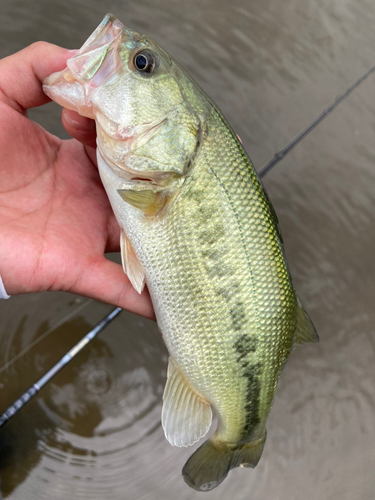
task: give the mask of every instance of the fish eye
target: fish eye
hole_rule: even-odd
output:
[[[154,54],[147,50],[138,53],[134,58],[134,65],[137,70],[141,72],[149,73],[153,72],[156,66],[156,60]]]

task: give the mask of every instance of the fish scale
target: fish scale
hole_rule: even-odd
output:
[[[222,482],[231,469],[240,465],[255,467],[261,455],[266,436],[265,425],[273,400],[279,376],[293,346],[318,340],[315,330],[295,294],[285,259],[275,213],[266,193],[242,145],[216,106],[183,69],[156,43],[149,38],[124,27],[114,16],[107,15],[90,39],[68,63],[67,69],[48,78],[44,86],[46,93],[58,102],[96,120],[98,143],[97,157],[100,175],[122,232],[121,246],[124,268],[134,287],[140,292],[147,283],[159,326],[170,355],[161,421],[167,438],[175,446],[190,446],[207,433],[211,425],[213,408],[219,418],[216,432],[192,455],[183,468],[184,480],[198,491],[209,491]]]
[[[271,215],[264,214],[268,201],[260,187],[244,182],[238,174],[238,170],[250,171],[251,164],[243,161],[243,153],[232,133],[218,129],[222,119],[213,111],[211,120],[207,124],[212,136],[207,137],[194,165],[194,173],[188,177],[179,196],[164,221],[148,228],[140,227],[137,232],[141,237],[134,247],[146,271],[147,281],[151,294],[159,297],[162,304],[157,312],[159,325],[170,353],[195,388],[214,405],[228,431],[220,437],[234,442],[242,435],[243,429],[229,425],[231,419],[238,419],[239,407],[244,411],[249,390],[245,381],[238,385],[238,375],[244,371],[242,365],[238,363],[233,345],[239,333],[257,337],[259,350],[251,366],[263,365],[258,403],[250,400],[250,405],[264,410],[258,420],[267,418],[280,368],[289,351],[280,351],[279,344],[286,340],[290,349],[295,328],[295,307],[293,289],[284,266],[276,229]],[[236,301],[240,300],[240,310],[245,316],[243,325],[237,330],[233,326],[226,301],[216,299],[220,288],[231,291],[234,287],[239,290],[231,301],[229,310],[236,311]],[[218,262],[219,273],[210,272],[210,261],[203,255],[213,246],[217,256],[223,247],[229,249]],[[222,212],[232,214],[231,234],[223,228]],[[234,374],[232,384],[224,383],[222,391],[218,379],[228,376],[228,372]],[[278,301],[280,285],[286,290],[288,300]],[[254,204],[259,215],[257,224],[252,224]],[[227,389],[240,385],[237,398]],[[147,276],[147,269],[158,269],[157,276]],[[262,281],[257,278],[254,286],[254,274],[263,274]],[[206,236],[217,238],[214,246]],[[270,241],[265,240],[264,233],[270,233]],[[264,308],[263,314],[257,309],[260,303]],[[273,317],[283,326],[278,329]],[[224,153],[218,162],[218,154],[222,149]],[[210,314],[207,313],[206,303],[210,303]],[[249,266],[250,253],[255,256]],[[276,361],[273,371],[268,365]],[[228,411],[228,394],[232,411]],[[216,195],[219,189],[226,197]],[[180,312],[176,321],[176,309]],[[208,214],[212,220],[207,224]],[[202,230],[207,234],[202,239]],[[158,244],[151,245],[150,239]],[[191,199],[199,200],[192,204]],[[179,307],[184,301],[185,307]],[[281,340],[275,343],[273,338]]]

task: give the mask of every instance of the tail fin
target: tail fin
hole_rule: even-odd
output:
[[[262,438],[239,445],[230,445],[224,442],[216,442],[211,439],[206,441],[189,459],[186,463],[182,471],[183,478],[188,485],[198,491],[210,491],[219,485],[226,477],[230,470],[239,466],[244,467],[250,467],[254,468],[257,464],[261,456],[266,438],[266,431]]]

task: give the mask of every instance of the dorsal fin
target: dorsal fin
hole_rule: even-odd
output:
[[[132,246],[123,230],[121,230],[120,241],[122,263],[124,271],[127,275],[134,288],[138,293],[142,293],[145,283],[145,273],[143,268],[136,255]]]
[[[168,368],[168,377],[163,396],[162,424],[167,440],[174,446],[189,446],[196,442],[208,432],[212,421],[212,414],[211,407],[207,400],[198,395],[186,379],[173,359],[170,356]]]
[[[305,343],[311,342],[315,343],[319,342],[319,337],[311,320],[302,305],[297,297],[297,308],[296,312],[297,320],[293,343],[293,349]]]

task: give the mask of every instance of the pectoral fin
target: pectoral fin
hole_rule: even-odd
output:
[[[145,275],[144,270],[136,255],[132,246],[122,229],[120,238],[121,256],[122,260],[123,268],[133,286],[138,293],[142,293],[145,283]]]
[[[303,344],[308,342],[315,343],[319,342],[319,337],[311,320],[306,312],[303,307],[299,299],[298,300],[296,316],[297,314],[297,323],[293,343],[293,349]]]
[[[129,189],[130,190],[124,189],[118,191],[119,194],[125,202],[129,204],[142,211],[148,217],[152,217],[158,214],[163,207],[165,203],[165,195],[161,192],[154,192],[151,190],[147,190],[137,191]]]
[[[210,404],[206,400],[196,393],[192,387],[188,382],[173,359],[169,357],[168,373],[168,377],[163,396],[162,424],[167,440],[174,446],[189,446],[196,442],[208,432],[212,421],[212,413]]]

